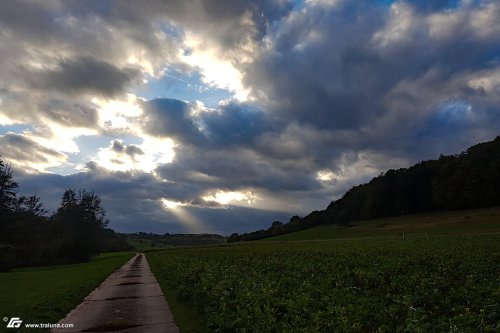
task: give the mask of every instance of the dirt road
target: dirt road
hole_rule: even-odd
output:
[[[102,284],[86,297],[84,301],[74,309],[63,319],[58,323],[63,324],[74,324],[74,328],[53,329],[52,332],[124,332],[179,333],[178,329],[158,283],[151,271],[144,255],[138,254],[123,266],[108,277]]]

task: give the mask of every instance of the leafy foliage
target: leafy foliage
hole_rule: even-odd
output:
[[[18,213],[23,214],[33,217],[43,216],[49,212],[43,208],[43,203],[41,202],[41,198],[35,195],[30,196],[26,196],[22,195],[17,200],[15,211]]]
[[[18,185],[13,179],[13,172],[11,169],[9,164],[5,164],[0,158],[0,217],[7,215],[11,211],[15,205],[16,199],[15,199],[17,191]]]
[[[207,319],[207,331],[218,332],[475,332],[496,332],[500,327],[500,253],[494,250],[500,247],[500,236],[466,236],[453,238],[452,237],[381,238],[376,239],[286,243],[264,243],[233,246],[187,249],[176,249],[147,253],[148,260],[163,289],[174,290],[179,299],[195,307],[199,313]]]

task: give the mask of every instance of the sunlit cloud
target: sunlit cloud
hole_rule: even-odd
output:
[[[97,129],[86,128],[82,127],[66,127],[56,123],[47,121],[46,126],[35,127],[35,130],[27,132],[26,136],[44,146],[52,150],[68,153],[77,153],[80,151],[78,146],[74,140],[75,139],[81,136],[97,135],[98,133]]]
[[[317,172],[316,177],[317,180],[326,182],[336,179],[343,178],[341,177],[340,177],[330,170],[326,169],[325,170],[321,170]]]
[[[162,197],[161,201],[164,207],[168,209],[174,209],[182,205],[182,204],[183,203],[170,200],[163,198]]]
[[[258,201],[258,196],[250,191],[241,192],[239,191],[230,191],[217,190],[217,191],[208,193],[201,197],[206,202],[213,202],[217,203],[221,205],[236,205],[246,204],[250,205],[254,204],[257,199]]]
[[[17,122],[11,119],[7,116],[1,113],[0,114],[0,126],[11,125],[16,124]],[[0,105],[1,107],[1,102]]]
[[[202,47],[200,38],[192,34],[187,34],[185,41],[191,52],[186,53],[185,50],[179,50],[180,56],[183,61],[191,66],[200,70],[203,82],[211,86],[228,90],[234,93],[234,97],[239,100],[244,101],[248,99],[248,90],[243,87],[242,80],[242,73],[237,69],[233,65],[230,61],[224,59],[218,54],[216,49],[204,48]]]
[[[142,131],[138,125],[134,123],[134,119],[139,117],[144,113],[140,104],[140,102],[144,100],[132,94],[128,94],[122,99],[118,99],[110,100],[97,98],[93,98],[92,102],[96,104],[98,108],[98,124],[106,131],[111,131],[124,132],[134,134],[138,134]]]
[[[154,171],[161,164],[171,163],[175,155],[174,150],[174,142],[168,138],[158,138],[145,135],[142,138],[143,142],[139,145],[126,145],[120,140],[113,140],[108,147],[99,149],[95,162],[102,167],[110,171],[138,171],[150,173]]]

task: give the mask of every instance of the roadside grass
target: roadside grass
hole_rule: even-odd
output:
[[[394,217],[354,222],[351,227],[344,227],[336,225],[324,225],[292,233],[264,239],[261,241],[289,241],[329,239],[392,236],[413,235],[440,235],[449,234],[451,235],[466,234],[496,233],[500,232],[500,207],[480,209],[431,213],[414,215],[406,215]]]
[[[500,328],[500,292],[498,279],[500,272],[500,234],[486,235],[448,235],[421,237],[380,237],[287,242],[255,242],[224,246],[199,248],[181,248],[147,253],[147,259],[171,306],[176,320],[182,332],[390,332],[497,332]]]
[[[158,281],[168,303],[169,307],[173,314],[175,322],[181,333],[207,333],[207,320],[204,315],[196,311],[195,306],[179,299],[176,289],[170,285],[168,280],[164,278],[163,274],[165,274],[162,268],[162,263],[159,257],[152,253],[168,253],[169,249],[163,250],[156,249],[151,251],[146,251],[146,256],[151,269]],[[218,246],[213,245],[208,247],[209,248]]]
[[[133,252],[116,252],[114,253],[105,253],[98,256],[90,262],[86,263],[39,267],[32,267],[16,269],[11,272],[0,273],[0,318],[20,317],[26,323],[56,323],[80,303],[94,289],[112,273],[133,256]],[[3,322],[0,327],[4,328]]]

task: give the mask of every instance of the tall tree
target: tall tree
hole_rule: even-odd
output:
[[[109,219],[106,218],[106,210],[102,206],[100,197],[93,192],[88,192],[84,190],[80,190],[78,197],[79,204],[83,212],[84,219],[92,223],[95,223],[98,227],[103,229],[106,228],[109,223]]]
[[[32,217],[39,217],[45,215],[48,211],[43,208],[43,204],[40,199],[37,195],[27,196],[21,195],[17,200],[17,208],[16,210],[20,213],[22,213]]]
[[[0,158],[0,216],[13,211],[16,201],[16,196],[18,185],[13,179],[13,172],[10,167],[10,164],[5,164]]]
[[[74,261],[85,261],[89,260],[96,254],[100,252],[100,242],[105,236],[105,228],[110,221],[106,218],[106,212],[102,206],[101,200],[94,192],[90,192],[83,190],[76,191],[72,189],[67,189],[64,193],[61,202],[61,204],[53,218],[56,221],[60,223],[65,232],[65,245],[63,249],[64,254]]]
[[[56,215],[57,216],[71,215],[76,208],[77,210],[78,204],[77,198],[76,196],[76,192],[72,189],[66,189],[63,195],[60,206],[57,210]]]

